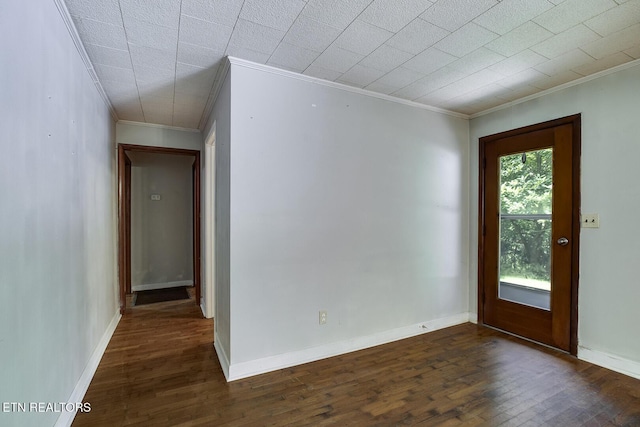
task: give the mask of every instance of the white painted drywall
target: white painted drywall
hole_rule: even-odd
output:
[[[96,89],[53,1],[49,0],[17,1],[2,1],[0,16],[0,115],[2,122],[0,129],[0,196],[0,398],[0,402],[67,402],[99,342],[117,315],[116,250],[115,126],[106,105]],[[52,426],[60,413],[0,413],[0,426]]]
[[[455,117],[247,67],[231,65],[231,146],[217,158],[230,160],[230,184],[220,182],[218,190],[230,185],[230,287],[230,360],[233,365],[365,337],[433,320],[462,314],[465,319],[468,309],[469,204],[468,199],[468,121]],[[327,325],[319,326],[318,310],[328,311]]]
[[[215,286],[215,307],[214,338],[217,351],[222,363],[226,368],[225,374],[228,375],[228,358],[231,353],[230,342],[230,315],[231,311],[230,300],[230,283],[229,279],[230,249],[229,233],[230,221],[229,193],[230,187],[230,162],[229,164],[231,129],[231,93],[230,74],[226,75],[210,117],[209,125],[204,134],[208,135],[214,122],[216,135],[215,160],[215,198],[214,202],[215,216],[215,270],[214,274]],[[206,260],[207,265],[214,260]]]
[[[150,124],[124,121],[119,121],[116,125],[116,139],[118,144],[126,144],[150,146],[176,148],[201,151],[203,142],[202,135],[199,130],[182,129]]]
[[[195,157],[191,156],[138,152],[129,152],[129,156],[132,161],[131,176],[131,277],[132,289],[142,284],[146,289],[168,287],[174,282],[188,282],[193,285],[193,226],[192,167]],[[151,200],[151,195],[158,195],[161,200]]]
[[[483,136],[578,113],[582,113],[582,156],[581,161],[582,213],[600,213],[600,228],[581,230],[578,335],[580,348],[598,351],[634,362],[640,362],[640,343],[636,330],[640,320],[640,312],[637,307],[640,296],[638,281],[637,262],[640,257],[640,239],[635,237],[635,219],[640,208],[640,169],[637,162],[640,157],[640,64],[618,72],[471,120],[470,128],[471,144],[470,171],[472,192],[470,202],[471,221],[469,310],[475,313],[477,309],[477,223],[478,139]]]

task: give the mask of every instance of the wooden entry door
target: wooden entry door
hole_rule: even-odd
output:
[[[580,115],[480,138],[481,177],[480,181],[479,322],[576,354],[577,349],[577,297],[579,230],[579,179]]]

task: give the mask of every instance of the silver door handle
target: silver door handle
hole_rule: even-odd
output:
[[[566,237],[562,237],[558,239],[557,242],[559,245],[564,246],[568,245],[569,241]]]

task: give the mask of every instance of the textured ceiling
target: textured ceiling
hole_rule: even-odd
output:
[[[120,119],[192,128],[198,128],[224,57],[228,55],[465,114],[473,114],[571,81],[640,58],[640,0],[252,0],[64,0],[100,82]]]

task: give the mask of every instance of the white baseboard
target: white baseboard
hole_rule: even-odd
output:
[[[214,347],[216,351],[222,370],[226,380],[230,382],[229,373],[229,360],[223,348],[219,344],[218,340],[214,340]]]
[[[132,292],[160,289],[176,287],[187,286],[193,286],[193,280],[186,280],[184,281],[179,281],[159,283],[146,284],[136,285],[132,285]]]
[[[83,402],[83,399],[97,369],[103,355],[122,316],[117,311],[91,356],[73,391],[67,401],[70,403]],[[54,427],[70,427],[75,417],[76,412],[65,412],[61,413]]]
[[[240,363],[230,364],[228,359],[223,361],[220,357],[221,351],[216,348],[228,382],[272,371],[319,360],[392,342],[467,322],[469,321],[469,312],[459,314],[386,331],[370,335],[328,344],[288,353]]]
[[[475,324],[479,323],[478,322],[478,317],[477,313],[470,312],[469,315],[469,322]]]
[[[608,369],[639,379],[640,379],[640,362],[630,360],[604,352],[580,346],[578,348],[578,358],[580,359]]]

